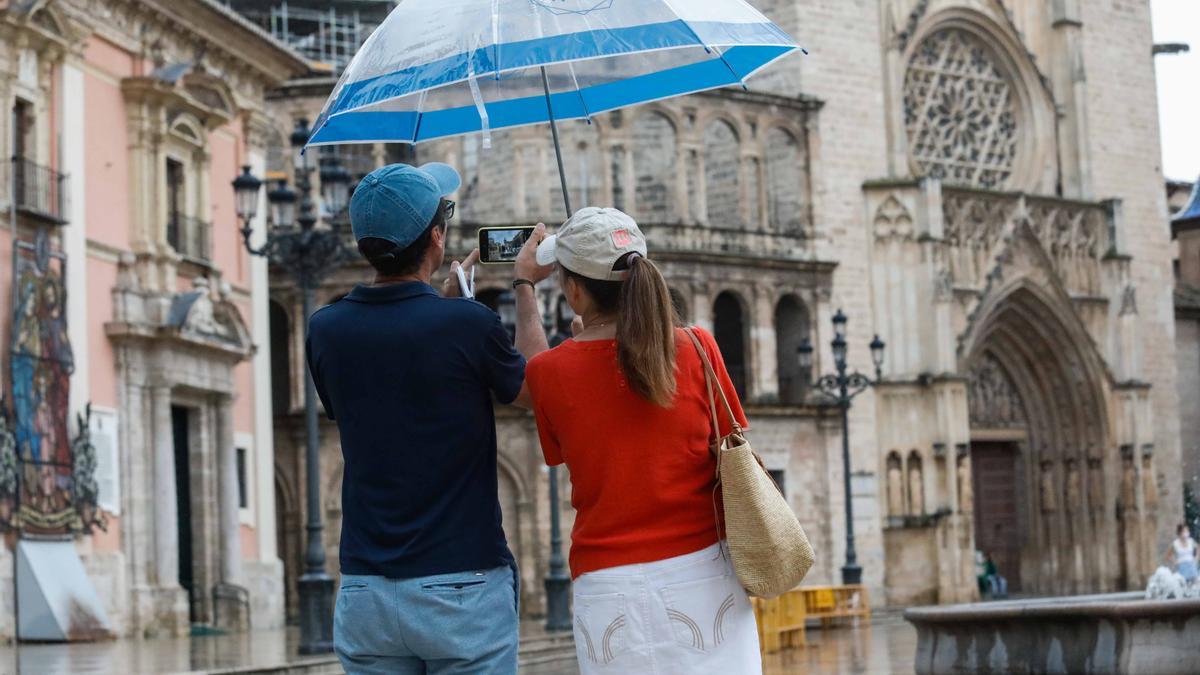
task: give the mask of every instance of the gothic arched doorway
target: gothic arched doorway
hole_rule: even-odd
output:
[[[1089,339],[1068,305],[1030,285],[1019,285],[989,306],[974,335],[964,363],[969,379],[968,398],[971,433],[970,460],[973,501],[963,509],[972,509],[977,549],[992,554],[1012,589],[1035,594],[1064,594],[1106,589],[1113,585],[1119,534],[1106,517],[1113,496],[1106,493],[1105,470],[1116,462],[1105,456],[1109,433],[1103,390],[1104,371]]]

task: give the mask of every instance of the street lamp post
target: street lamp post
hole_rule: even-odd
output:
[[[268,259],[271,263],[294,274],[303,296],[303,333],[307,342],[308,321],[313,311],[316,291],[322,279],[350,258],[352,253],[344,244],[337,217],[348,205],[349,174],[331,158],[322,162],[322,197],[327,213],[332,215],[329,228],[318,229],[315,207],[311,198],[310,167],[303,149],[310,135],[306,120],[300,119],[291,137],[295,183],[300,197],[281,180],[269,193],[271,227],[262,246],[257,248],[251,244],[252,222],[257,215],[261,181],[253,176],[248,165],[233,183],[244,245],[249,253]],[[307,542],[304,572],[298,580],[301,625],[300,654],[331,653],[334,579],[326,572],[320,506],[319,438],[315,388],[311,374],[306,367],[305,392],[307,519]]]
[[[885,344],[877,334],[869,345],[877,377],[874,381],[857,372],[848,373],[846,331],[848,320],[844,313],[839,309],[833,318],[834,336],[831,345],[836,373],[822,376],[816,382],[815,389],[834,400],[840,409],[842,421],[844,495],[846,527],[846,561],[841,570],[843,585],[856,585],[862,582],[862,568],[858,565],[854,536],[848,413],[853,399],[867,389],[880,381],[885,348]],[[803,372],[812,373],[814,348],[806,337],[798,349],[798,361]]]
[[[571,580],[566,570],[566,561],[562,551],[558,466],[548,467],[548,480],[550,523],[550,555],[544,585],[546,593],[546,621],[545,626],[548,631],[565,631],[571,629],[570,594]],[[569,337],[569,319],[574,316],[565,302],[555,306],[552,292],[545,292],[539,300],[546,308],[542,314],[545,329],[550,345],[555,347]],[[516,316],[514,293],[506,291],[499,296],[497,307],[502,323],[510,330],[510,334],[515,334]],[[566,329],[560,324],[565,318],[567,325]]]
[[[561,515],[559,483],[559,466],[552,466],[548,471],[549,504],[551,520],[550,555],[547,573],[544,583],[546,594],[546,630],[551,631],[566,631],[572,629],[572,619],[570,609],[570,596],[571,580],[566,568],[566,562],[562,552]],[[569,332],[564,332],[559,320],[564,306],[570,311],[569,304],[555,302],[555,293],[550,289],[544,295],[544,307],[543,318],[546,328],[546,332],[555,347],[569,337]]]

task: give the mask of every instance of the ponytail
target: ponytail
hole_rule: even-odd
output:
[[[587,278],[561,266],[564,273],[580,282],[603,312],[615,312],[617,316],[616,335],[619,366],[631,389],[647,401],[663,407],[672,406],[676,392],[676,358],[675,327],[679,322],[666,282],[655,264],[634,252],[619,260],[614,269],[629,271],[625,281],[601,281]]]
[[[674,328],[677,322],[674,307],[665,281],[654,263],[635,253],[628,259],[629,273],[622,285],[618,308],[617,331],[618,361],[627,381],[635,392],[650,402],[667,408],[673,403],[676,391],[676,348]]]

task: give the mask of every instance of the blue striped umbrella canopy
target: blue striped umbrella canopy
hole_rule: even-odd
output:
[[[750,75],[798,48],[789,36],[744,0],[403,0],[364,44],[344,72],[317,121],[309,145],[387,142],[416,143],[476,132],[484,133],[484,147],[490,147],[490,130],[581,118],[627,106],[745,82]]]

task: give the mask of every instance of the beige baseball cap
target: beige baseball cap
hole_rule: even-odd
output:
[[[629,215],[612,208],[587,207],[576,212],[555,234],[542,241],[537,250],[537,263],[544,266],[557,263],[569,270],[587,278],[604,281],[623,281],[629,273],[625,270],[617,271],[612,269],[622,257],[633,252],[647,257],[646,239],[636,223]]]

